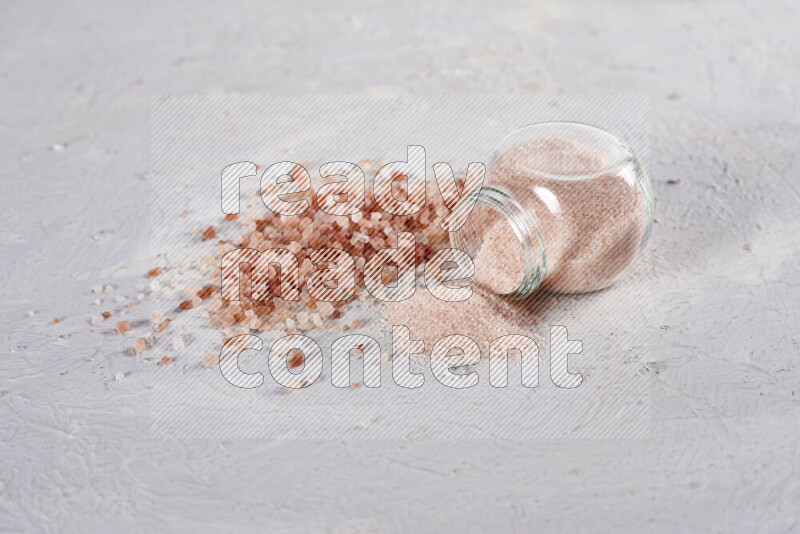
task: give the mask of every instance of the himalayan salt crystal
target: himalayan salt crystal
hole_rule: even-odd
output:
[[[117,332],[122,333],[128,332],[131,328],[131,322],[128,320],[123,320],[118,322],[117,321],[115,328]]]
[[[224,326],[232,326],[236,323],[236,319],[235,314],[229,311],[225,311],[220,318],[221,324]]]
[[[164,356],[160,361],[162,365],[167,365],[171,363],[172,361],[172,359],[167,356]]]
[[[180,337],[175,337],[172,342],[172,346],[175,351],[181,351],[185,346],[183,339]]]
[[[179,305],[179,309],[182,310],[189,310],[192,306],[192,302],[189,300],[183,300]]]
[[[308,313],[304,312],[299,312],[296,317],[297,317],[297,321],[301,323],[304,323],[308,322]]]
[[[89,322],[93,325],[97,325],[103,322],[104,319],[103,319],[102,315],[98,314],[94,314]]]
[[[56,324],[60,322],[60,318],[56,317],[55,318],[54,317],[52,321],[55,325]]]
[[[146,344],[144,339],[138,338],[134,341],[134,343],[133,348],[135,352],[135,353],[140,354],[146,351]]]
[[[216,235],[216,231],[214,227],[213,226],[209,226],[203,231],[202,236],[202,240],[205,241],[213,239]]]
[[[323,322],[319,314],[317,313],[312,313],[309,317],[313,325],[318,328],[322,328],[323,326]]]
[[[350,324],[350,328],[352,329],[356,329],[360,328],[361,324],[361,321],[359,320],[353,320]]]
[[[217,366],[219,363],[219,358],[218,354],[210,353],[205,355],[202,359],[202,365],[207,368]]]
[[[290,352],[291,356],[288,359],[287,364],[290,369],[293,369],[301,366],[304,361],[302,352],[296,349],[292,349]]]
[[[114,376],[114,380],[116,381],[120,381],[124,380],[125,376],[124,373],[120,372],[116,372]]]
[[[317,309],[320,316],[324,318],[330,317],[334,312],[335,310],[332,304],[329,302],[322,301],[317,304]]]
[[[201,289],[197,291],[196,295],[202,299],[206,299],[208,298],[213,294],[214,290],[214,286],[209,285],[205,285]]]
[[[147,274],[148,277],[155,277],[161,275],[163,271],[161,267],[157,267],[150,269]]]
[[[102,315],[104,318],[108,318],[112,316],[114,314],[110,311],[104,311],[102,314]]]
[[[161,323],[163,320],[163,313],[159,310],[154,310],[151,314],[151,318],[154,323]]]
[[[202,304],[202,299],[199,297],[195,295],[191,300],[191,305],[192,307],[196,307]]]

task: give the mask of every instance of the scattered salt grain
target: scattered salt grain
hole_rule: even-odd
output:
[[[205,367],[213,367],[219,365],[219,358],[218,354],[210,353],[204,356],[202,360],[202,365]]]

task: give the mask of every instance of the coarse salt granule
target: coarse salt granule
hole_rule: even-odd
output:
[[[125,333],[131,330],[131,322],[128,320],[124,320],[117,322],[115,328],[119,333]]]
[[[205,367],[213,367],[219,365],[219,355],[214,353],[209,353],[204,356],[202,360],[202,365]]]

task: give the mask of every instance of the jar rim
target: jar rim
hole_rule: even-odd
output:
[[[600,171],[581,174],[557,174],[523,166],[524,170],[552,180],[576,181],[593,179],[614,172],[636,160],[636,156],[630,147],[619,138],[607,130],[591,124],[574,121],[546,121],[526,125],[511,131],[500,141],[499,147],[494,153],[489,164],[490,171],[495,168],[500,158],[511,149],[540,139],[561,138],[577,142],[610,156],[608,161]],[[564,130],[571,131],[572,135],[566,135]]]
[[[503,190],[490,186],[484,186],[479,190],[471,193],[469,197],[461,200],[470,202],[474,196],[475,208],[479,204],[484,206],[503,217],[519,241],[525,264],[525,275],[518,288],[512,292],[501,296],[512,299],[519,299],[527,296],[534,290],[541,285],[546,273],[546,260],[543,242],[536,224],[529,213],[510,195]],[[468,235],[466,230],[463,226],[459,230],[450,234],[451,246],[465,252],[474,260],[473,254],[477,253],[480,247],[475,246],[476,235]],[[473,218],[471,214],[465,225]]]

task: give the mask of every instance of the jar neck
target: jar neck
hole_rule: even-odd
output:
[[[523,279],[516,291],[503,295],[509,298],[522,298],[528,295],[541,285],[546,273],[546,257],[543,243],[534,219],[509,193],[499,187],[485,186],[462,201],[475,201],[475,207],[470,217],[459,230],[450,234],[451,246],[465,252],[474,260],[482,244],[480,228],[484,223],[476,212],[481,207],[487,208],[501,217],[510,227],[517,238],[525,266]]]

